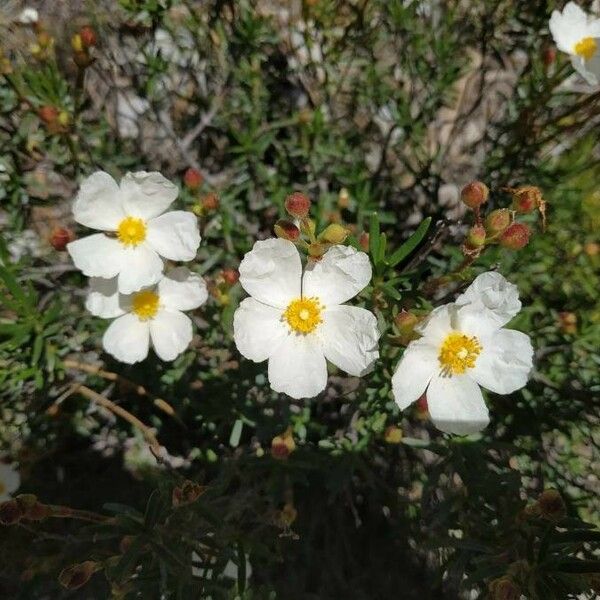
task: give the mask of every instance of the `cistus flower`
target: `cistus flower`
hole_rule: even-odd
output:
[[[590,85],[598,85],[600,81],[600,20],[587,15],[585,11],[573,2],[569,2],[561,12],[556,10],[552,13],[549,25],[550,30],[558,49],[570,55],[573,66]]]
[[[516,288],[497,273],[481,274],[456,302],[439,307],[433,311],[427,320],[417,326],[416,330],[422,337],[408,345],[392,379],[394,399],[403,411],[426,391],[428,409],[435,426],[445,432],[464,435],[485,429],[489,421],[489,414],[479,386],[500,394],[509,394],[525,386],[532,367],[533,351],[529,337],[522,332],[502,328],[519,310],[521,306]]]
[[[129,294],[159,282],[164,267],[162,258],[177,261],[190,261],[195,257],[200,241],[200,236],[196,217],[191,212],[179,211],[165,212],[178,195],[178,188],[157,172],[128,173],[118,185],[110,175],[104,172],[96,172],[83,181],[73,207],[74,219],[81,224],[110,234],[100,233],[82,238],[68,244],[67,249],[76,267],[88,276],[109,279],[117,277],[119,291],[123,294]]]
[[[192,340],[192,321],[182,311],[195,309],[205,302],[208,296],[206,285],[202,278],[192,273],[185,267],[178,267],[167,272],[155,287],[146,288],[130,295],[125,295],[118,292],[116,278],[111,279],[91,278],[89,291],[85,306],[93,315],[103,318],[115,318],[104,334],[102,342],[105,350],[119,361],[130,364],[145,360],[151,344],[159,358],[164,361],[172,361],[184,351]]]
[[[280,238],[256,242],[252,250],[248,252],[239,267],[241,285],[252,296],[242,301],[234,316],[234,338],[238,349],[243,356],[256,362],[268,361],[268,377],[272,389],[298,399],[314,397],[325,388],[327,381],[326,359],[350,375],[361,376],[368,372],[379,355],[377,345],[380,337],[375,316],[367,309],[344,305],[370,282],[372,271],[367,255],[352,248],[338,245],[331,247],[318,262],[310,262],[303,274],[300,254],[292,242]]]
[[[11,465],[0,460],[0,502],[4,502],[10,499],[12,495],[20,486],[20,475],[18,470]]]

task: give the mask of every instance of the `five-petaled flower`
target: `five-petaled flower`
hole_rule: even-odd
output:
[[[0,503],[10,499],[13,492],[14,492],[20,487],[20,476],[19,471],[10,464],[8,464],[0,460]]]
[[[426,321],[417,326],[416,330],[422,337],[409,344],[392,378],[394,397],[400,408],[405,409],[425,392],[430,415],[435,425],[442,431],[464,435],[482,430],[489,423],[489,414],[479,386],[500,394],[509,394],[525,386],[532,367],[533,351],[529,337],[524,333],[502,328],[521,308],[517,288],[506,281],[502,275],[491,272],[480,275],[466,291],[453,303],[441,306],[434,310]]]
[[[104,334],[102,342],[105,350],[119,361],[130,364],[145,360],[151,343],[158,357],[164,361],[172,361],[184,351],[192,340],[192,321],[182,311],[195,309],[206,301],[208,294],[205,282],[202,278],[192,273],[185,267],[178,267],[167,272],[156,286],[145,288],[131,295],[124,295],[117,291],[117,279],[90,278],[90,289],[86,301],[86,307],[93,315],[105,318],[115,318]]]
[[[197,219],[191,212],[179,211],[165,212],[178,195],[178,188],[157,172],[127,173],[118,186],[110,175],[100,171],[89,176],[82,184],[73,207],[74,219],[81,224],[110,234],[100,233],[82,238],[68,244],[67,248],[75,264],[86,276],[108,278],[117,277],[118,288],[121,293],[128,294],[157,283],[163,271],[163,258],[175,261],[190,261],[195,257],[200,241]]]
[[[554,10],[549,23],[550,30],[558,48],[562,51],[570,55],[573,66],[589,84],[596,85],[600,83],[600,19],[588,16],[580,7],[573,2],[569,2],[561,12]]]
[[[272,389],[295,398],[314,397],[326,387],[327,379],[326,359],[350,375],[361,376],[368,372],[377,358],[379,333],[375,316],[369,310],[343,304],[360,292],[371,281],[372,269],[367,255],[350,247],[337,245],[331,247],[319,261],[311,261],[303,273],[300,255],[294,244],[284,239],[270,239],[257,242],[240,264],[240,283],[251,296],[242,301],[234,316],[234,336],[237,347],[243,356],[256,362],[268,361],[268,376]]]

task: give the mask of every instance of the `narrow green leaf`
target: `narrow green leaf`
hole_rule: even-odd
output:
[[[380,236],[380,232],[379,219],[377,213],[371,213],[370,219],[369,230],[369,248],[372,259],[375,265],[378,265],[377,258],[379,254]]]
[[[241,419],[237,419],[235,422],[233,427],[231,431],[229,442],[230,446],[234,448],[238,446],[239,444],[243,427],[243,422]]]
[[[390,256],[387,262],[389,266],[394,267],[411,253],[419,244],[424,238],[428,230],[431,223],[431,216],[422,221],[414,233]]]

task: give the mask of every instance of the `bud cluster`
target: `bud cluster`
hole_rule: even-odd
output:
[[[215,192],[211,191],[207,192],[203,191],[205,179],[201,172],[197,169],[190,167],[185,172],[183,176],[183,183],[185,188],[195,200],[195,204],[192,207],[192,212],[200,217],[207,215],[219,209],[219,197]]]
[[[68,129],[71,123],[71,117],[68,112],[51,105],[43,105],[38,109],[37,114],[49,133],[54,134],[62,134],[68,131]]]
[[[49,516],[51,511],[49,507],[39,502],[36,496],[32,494],[21,494],[12,499],[4,502],[0,504],[0,523],[4,525],[11,525],[19,523],[21,520],[38,521],[43,520]]]
[[[97,44],[97,38],[95,30],[89,26],[83,26],[77,33],[72,36],[71,41],[71,45],[73,52],[73,60],[80,69],[84,69],[93,63],[95,59],[92,54],[93,49]]]
[[[239,281],[239,270],[232,268],[227,268],[218,273],[212,282],[209,282],[209,291],[212,297],[214,297],[221,306],[227,306],[230,302],[230,297],[229,293],[231,288]]]
[[[308,255],[315,260],[320,259],[331,246],[344,243],[351,231],[337,222],[330,222],[318,235],[316,231],[316,224],[309,216],[312,201],[303,192],[294,192],[285,199],[284,205],[290,219],[279,219],[274,226],[274,231],[277,237],[291,241],[305,249]],[[338,202],[347,206],[348,196],[347,190],[341,189]]]
[[[467,232],[463,245],[463,253],[468,257],[477,258],[487,245],[496,244],[511,250],[520,250],[528,244],[532,231],[528,224],[515,220],[518,215],[525,215],[538,211],[542,220],[542,229],[545,229],[545,212],[546,204],[538,187],[528,185],[515,188],[504,188],[512,195],[512,202],[510,208],[500,208],[493,210],[486,215],[482,216],[482,206],[487,203],[489,196],[489,189],[483,182],[473,181],[465,186],[461,192],[461,201],[474,212],[475,222]]]

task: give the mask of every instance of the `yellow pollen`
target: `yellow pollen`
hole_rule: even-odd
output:
[[[313,332],[322,321],[321,316],[322,306],[317,297],[302,297],[291,301],[283,314],[291,330],[303,334],[307,334]]]
[[[136,314],[141,321],[145,321],[153,318],[157,313],[159,305],[159,296],[154,292],[149,290],[145,290],[134,294],[132,302],[132,312]]]
[[[464,374],[468,369],[473,368],[482,348],[477,338],[467,336],[458,332],[451,332],[444,340],[440,348],[438,359],[441,365],[443,374],[450,375]]]
[[[595,39],[590,37],[585,37],[575,44],[574,49],[574,53],[586,60],[590,60],[594,55],[597,49],[597,43]]]
[[[119,223],[117,230],[117,237],[121,243],[127,246],[130,245],[135,246],[144,241],[146,237],[146,225],[143,220],[135,217],[128,216]]]

